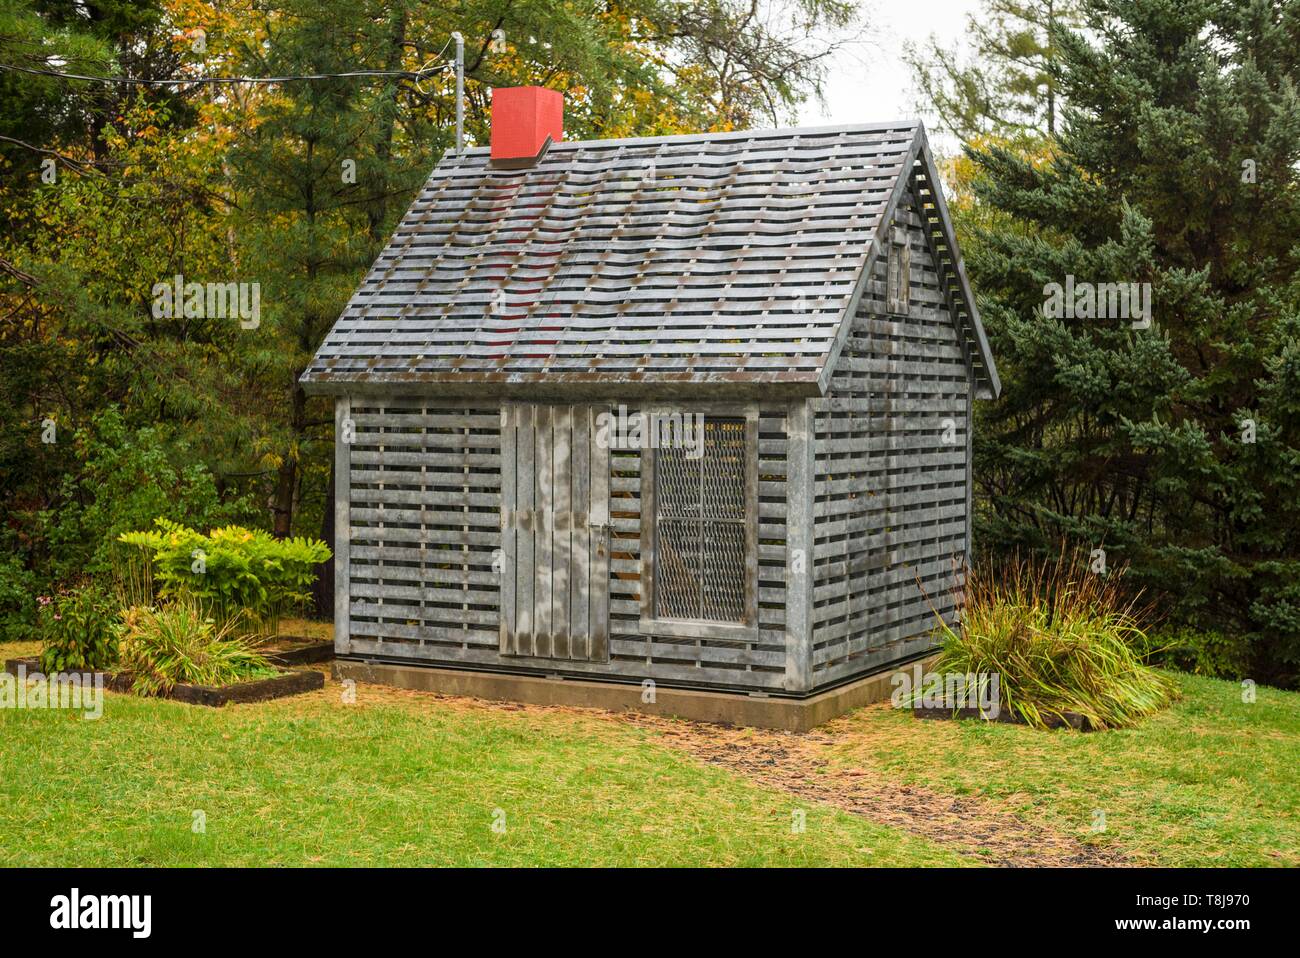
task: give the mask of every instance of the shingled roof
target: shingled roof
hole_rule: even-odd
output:
[[[874,258],[884,249],[881,226],[915,169],[926,184],[941,265],[979,393],[996,395],[998,383],[920,124],[904,122],[836,127],[555,143],[532,168],[491,168],[487,147],[448,155],[439,163],[300,380],[312,392],[340,392],[381,385],[442,394],[477,392],[574,395],[617,384],[620,395],[822,395]]]

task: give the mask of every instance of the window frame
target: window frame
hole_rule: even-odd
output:
[[[891,314],[906,315],[910,312],[910,272],[911,238],[906,229],[896,226],[890,230],[886,259],[886,311]],[[897,278],[895,274],[896,263],[898,267]]]
[[[758,528],[759,522],[758,469],[759,416],[757,404],[712,404],[703,406],[647,406],[640,409],[643,414],[700,414],[707,418],[743,419],[745,427],[745,513],[744,612],[741,622],[728,622],[716,620],[665,618],[656,615],[656,585],[658,506],[656,487],[658,448],[642,449],[640,456],[640,633],[667,637],[754,641],[758,638]]]

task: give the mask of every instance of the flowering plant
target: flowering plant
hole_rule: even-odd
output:
[[[47,673],[104,669],[115,663],[117,656],[116,640],[111,628],[114,617],[115,603],[105,591],[96,586],[86,586],[52,596],[38,596],[37,601],[37,618],[39,633],[42,640],[41,669]]]

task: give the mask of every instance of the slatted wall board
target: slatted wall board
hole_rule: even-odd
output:
[[[356,437],[350,447],[351,529],[349,573],[351,651],[397,657],[463,654],[467,649],[498,646],[498,617],[501,478],[500,411],[496,405],[438,405],[353,398],[351,411]]]
[[[881,257],[865,291],[826,398],[813,401],[815,440],[813,683],[822,686],[930,648],[935,611],[952,622],[961,584],[961,569],[968,537],[969,425],[970,386],[963,350],[910,189],[903,197],[895,222],[911,236],[910,308],[906,317],[888,314],[886,307],[886,260]]]
[[[787,568],[786,407],[761,407],[759,418],[759,634],[754,642],[674,638],[640,633],[640,452],[610,450],[609,658],[606,663],[502,654],[500,632],[502,577],[505,566],[501,527],[502,430],[500,406],[352,398],[356,440],[349,448],[351,496],[350,653],[440,664],[563,673],[766,691],[782,690],[786,668],[785,617]]]

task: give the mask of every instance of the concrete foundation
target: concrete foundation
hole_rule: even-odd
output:
[[[913,670],[915,662],[889,668],[803,699],[758,696],[741,693],[670,688],[656,685],[652,701],[646,702],[650,692],[639,685],[552,677],[460,670],[421,665],[400,665],[340,659],[333,664],[333,677],[427,692],[533,704],[598,708],[613,711],[632,711],[714,723],[803,732],[859,707],[889,699],[894,687],[891,679],[897,672]],[[928,668],[935,656],[920,660],[923,669]]]

